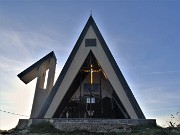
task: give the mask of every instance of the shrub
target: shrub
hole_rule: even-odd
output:
[[[59,133],[60,131],[53,126],[50,122],[45,122],[35,125],[31,125],[30,128],[30,132],[33,133]]]
[[[177,112],[176,115],[171,114],[171,119],[172,120],[168,121],[168,127],[174,128],[175,127],[179,127],[180,123],[180,112]]]

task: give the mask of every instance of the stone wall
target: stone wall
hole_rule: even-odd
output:
[[[18,124],[17,127],[18,129],[22,129],[31,125],[36,125],[44,122],[48,122],[52,124],[56,128],[62,131],[66,131],[81,130],[86,130],[92,132],[109,132],[124,131],[128,130],[130,126],[145,126],[149,127],[156,126],[156,120],[154,119],[64,119],[60,118],[62,119],[20,119]]]

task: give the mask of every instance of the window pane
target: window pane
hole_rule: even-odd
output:
[[[95,98],[93,96],[92,98],[88,97],[86,101],[88,103],[95,103]]]

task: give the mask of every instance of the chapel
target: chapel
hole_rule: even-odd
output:
[[[30,118],[84,118],[121,119],[146,119],[132,92],[120,69],[115,60],[97,26],[91,14],[88,20],[68,58],[59,76],[54,83],[54,79],[57,59],[53,51],[48,54],[42,58],[20,73],[18,77],[26,84],[37,78],[37,80],[31,114]],[[45,81],[46,78],[48,83],[44,87]]]

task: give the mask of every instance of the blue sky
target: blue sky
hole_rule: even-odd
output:
[[[53,50],[57,56],[56,79],[59,74],[67,59],[90,15],[90,11],[92,11],[93,17],[105,40],[138,102],[146,117],[147,118],[155,118],[160,125],[167,125],[166,121],[168,121],[171,114],[176,114],[177,111],[180,111],[180,26],[180,1],[176,0],[98,0],[70,0],[36,0],[0,0],[0,89],[0,109],[29,116],[30,114],[36,81],[35,79],[27,85],[20,81],[16,75]],[[0,111],[0,129],[8,129],[14,127],[20,118],[26,118],[1,112]]]

